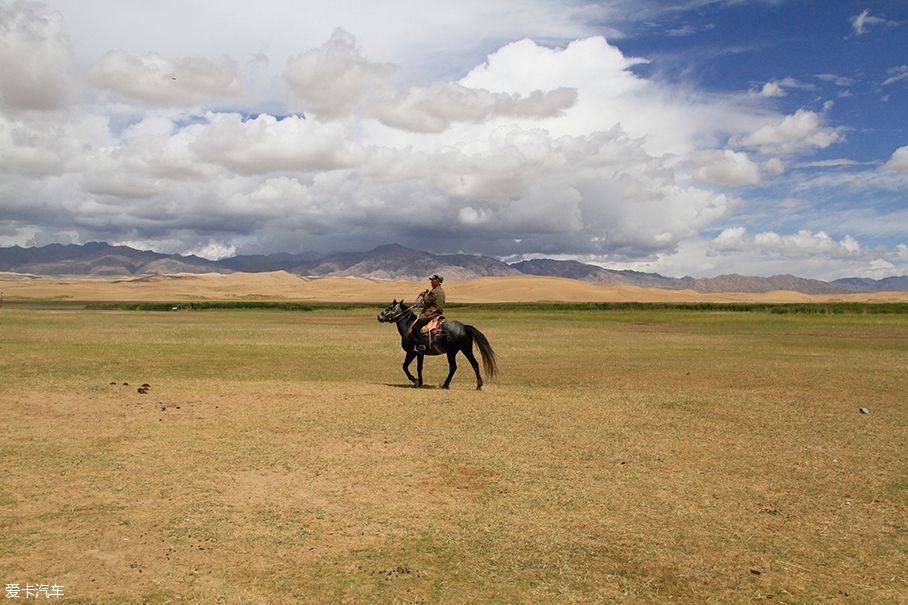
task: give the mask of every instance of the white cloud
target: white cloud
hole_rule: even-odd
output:
[[[890,170],[903,173],[908,174],[908,146],[899,148],[895,151],[888,162],[881,168],[885,170]]]
[[[851,261],[858,261],[862,263],[878,263],[882,261],[889,263],[905,263],[908,259],[906,255],[908,247],[901,245],[891,248],[882,247],[870,248],[863,245],[851,235],[846,235],[838,242],[823,231],[815,232],[805,229],[793,234],[781,235],[772,231],[763,232],[751,235],[744,226],[726,229],[710,242],[710,248],[720,253],[734,253],[757,252],[783,259],[802,260],[821,256],[836,260]]]
[[[236,255],[236,246],[213,240],[209,240],[208,244],[202,245],[198,245],[183,252],[183,256],[193,255],[212,260],[217,260],[231,257]]]
[[[817,161],[799,163],[797,167],[827,167],[850,166],[856,166],[862,164],[853,160],[839,158],[841,159],[836,159]],[[875,162],[865,163],[868,164],[872,164]]]
[[[780,79],[766,82],[759,91],[751,91],[749,96],[761,98],[779,98],[788,96],[789,90],[800,91],[812,91],[816,89],[815,85],[807,83],[791,77],[787,77]],[[816,78],[823,80],[836,77],[828,75],[820,75]]]
[[[814,77],[822,81],[831,83],[837,86],[845,87],[854,85],[859,82],[853,78],[835,74],[823,73],[825,74],[819,74]]]
[[[895,83],[901,81],[908,79],[908,65],[903,65],[895,68],[892,68],[887,72],[892,75],[883,82],[883,85],[890,85]]]
[[[364,155],[363,147],[352,138],[348,125],[341,122],[322,122],[291,116],[279,120],[272,116],[264,114],[245,122],[239,114],[211,114],[210,124],[191,126],[186,129],[186,135],[192,138],[190,148],[201,160],[240,174],[266,174],[285,171],[312,171],[333,170],[355,166],[362,162]]]
[[[285,76],[286,82],[292,93],[292,101],[305,112],[325,118],[335,118],[350,115],[362,102],[370,91],[375,88],[388,85],[398,66],[387,63],[383,64],[371,63],[364,58],[353,37],[339,28],[321,48],[308,51],[288,60]]]
[[[759,165],[750,160],[746,153],[729,150],[705,150],[692,154],[687,164],[691,168],[693,177],[698,181],[705,183],[713,183],[725,185],[750,185],[759,183],[762,179]]]
[[[735,245],[743,233],[745,241],[752,242],[756,236],[748,235],[744,228],[731,228],[721,235],[727,250],[717,253],[715,239],[692,238],[680,243],[677,253],[659,255],[653,259],[618,264],[605,262],[609,268],[622,268],[679,277],[686,275],[701,277],[713,277],[732,273],[768,277],[775,275],[787,274],[829,281],[846,277],[862,277],[874,279],[905,275],[908,270],[908,246],[901,244],[891,248],[882,247],[874,249],[862,248],[862,254],[846,256],[828,253],[784,255],[752,245]]]
[[[85,150],[98,146],[108,145],[113,141],[107,130],[107,120],[98,116],[77,116],[67,121],[10,118],[0,115],[0,173],[39,178],[80,170]]]
[[[856,35],[863,35],[869,33],[868,27],[883,24],[887,22],[886,20],[869,14],[869,9],[865,9],[862,13],[851,18],[850,21],[852,25],[853,31]]]
[[[786,96],[786,93],[782,86],[780,86],[778,82],[767,82],[761,89],[760,95],[764,97],[781,97]]]
[[[184,57],[170,60],[152,52],[142,57],[134,57],[121,50],[108,52],[100,61],[88,70],[88,79],[97,86],[128,98],[155,105],[170,106],[192,106],[202,104],[225,97],[239,97],[245,94],[242,76],[235,60],[224,55],[215,61],[199,57]]]
[[[559,117],[542,121],[540,125],[555,135],[581,136],[592,131],[606,131],[616,126],[634,138],[640,139],[648,153],[657,156],[668,154],[685,155],[700,146],[713,146],[725,141],[730,133],[738,134],[748,132],[767,122],[767,114],[753,111],[753,105],[745,93],[739,96],[702,95],[682,87],[673,87],[637,76],[633,68],[648,62],[644,59],[626,56],[600,36],[570,42],[565,48],[549,48],[526,39],[508,44],[488,56],[485,62],[469,72],[459,83],[469,88],[527,96],[538,90],[547,91],[565,88],[577,90],[577,102]]]
[[[285,4],[285,20],[272,23],[251,5],[230,1],[211,13],[212,2],[168,3],[168,18],[158,17],[154,3],[123,3],[155,24],[154,33],[133,30],[102,0],[49,0],[72,15],[84,50],[97,14],[113,19],[76,65],[61,16],[29,4],[0,2],[12,34],[0,41],[0,235],[10,236],[145,243],[214,258],[230,252],[360,249],[392,241],[439,250],[461,249],[492,255],[559,253],[667,267],[708,229],[724,227],[737,207],[750,206],[753,216],[781,204],[771,199],[775,191],[816,200],[820,193],[848,188],[904,190],[908,159],[899,149],[882,170],[825,171],[842,161],[806,163],[791,154],[816,152],[842,140],[844,130],[828,127],[825,114],[803,109],[789,116],[774,109],[813,87],[791,78],[774,79],[755,92],[708,93],[689,82],[661,80],[643,59],[624,55],[593,23],[625,14],[626,4],[569,5],[534,0],[450,3],[410,0],[381,7],[354,2]],[[767,253],[772,258],[810,258],[805,251],[842,255],[849,245],[822,238],[817,220],[803,237],[724,233],[711,251],[717,268],[737,244],[740,255]],[[802,168],[778,183],[788,164]],[[739,199],[740,191],[764,197],[764,201]],[[399,22],[422,24],[402,35]]]
[[[0,173],[38,176],[54,173],[62,169],[68,155],[74,152],[71,142],[66,140],[58,128],[32,124],[21,120],[11,120],[0,117]]]
[[[565,49],[554,49],[541,46],[528,39],[508,44],[489,56],[485,63],[474,69],[459,82],[467,87],[528,96],[539,90],[553,90],[565,87],[584,91],[579,100],[582,104],[610,100],[613,104],[625,97],[624,103],[632,103],[634,94],[644,92],[648,87],[648,83],[631,72],[629,68],[647,61],[642,59],[625,57],[616,47],[610,45],[601,36],[571,42]],[[608,111],[611,107],[607,105],[600,110]]]
[[[333,237],[337,247],[384,243],[396,233],[436,232],[436,241],[475,240],[488,252],[512,253],[545,248],[628,257],[666,253],[732,211],[739,199],[682,183],[676,175],[678,157],[652,152],[661,148],[685,152],[705,122],[724,130],[742,117],[726,99],[711,105],[705,98],[676,103],[657,87],[629,72],[640,60],[626,57],[602,38],[575,41],[562,49],[545,48],[527,40],[505,46],[460,81],[392,88],[393,65],[370,63],[352,37],[339,29],[324,46],[287,61],[286,80],[307,116],[276,117],[264,113],[250,119],[233,112],[187,113],[164,105],[239,92],[234,62],[200,63],[200,72],[225,76],[199,88],[154,92],[157,85],[169,88],[186,61],[110,53],[90,69],[94,81],[131,98],[162,106],[153,110],[130,105],[121,109],[131,122],[119,131],[55,152],[50,140],[31,150],[11,133],[0,150],[37,173],[48,174],[68,161],[76,162],[73,176],[78,190],[61,214],[97,239],[143,241],[155,234],[167,241],[197,233],[178,251],[207,249],[212,231],[221,230],[244,242],[257,233],[285,242],[301,232],[312,238]],[[771,163],[756,165],[742,151],[704,152],[691,160],[702,183],[751,184],[775,170]],[[230,245],[226,234],[217,245]]]
[[[427,87],[409,86],[398,91],[388,90],[372,99],[367,108],[367,114],[386,125],[416,132],[444,132],[454,121],[483,122],[495,117],[538,118],[552,117],[560,114],[576,102],[577,93],[576,89],[562,88],[546,92],[537,90],[524,97],[519,94],[493,93],[480,89],[471,89],[456,83],[437,83]]]
[[[75,77],[76,60],[69,40],[64,33],[63,18],[59,12],[40,11],[40,6],[17,1],[11,7],[0,3],[0,109],[13,110],[47,110],[58,109],[69,104],[77,81]]]
[[[771,153],[785,154],[817,148],[825,148],[841,140],[839,133],[833,128],[823,126],[820,114],[800,108],[796,113],[785,117],[779,121],[761,127],[749,134],[741,136],[733,136],[728,143],[733,147],[755,148],[764,153]]]

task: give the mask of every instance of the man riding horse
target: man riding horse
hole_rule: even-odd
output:
[[[427,343],[426,339],[422,334],[420,330],[432,320],[442,316],[445,302],[445,293],[441,286],[444,278],[435,273],[429,278],[432,288],[431,290],[427,290],[420,294],[422,301],[422,310],[419,315],[411,330],[414,341],[414,351],[421,354],[427,350]]]
[[[461,352],[468,360],[476,376],[476,387],[479,391],[483,385],[479,365],[473,353],[474,346],[478,348],[482,358],[482,363],[487,377],[491,378],[498,372],[495,354],[486,337],[472,325],[466,325],[458,321],[448,320],[433,329],[430,348],[424,342],[422,351],[415,351],[414,341],[423,342],[423,337],[419,329],[428,323],[428,318],[441,316],[444,306],[444,293],[440,286],[442,279],[439,275],[432,275],[432,290],[424,292],[414,305],[408,308],[403,301],[394,301],[377,316],[379,322],[396,324],[401,340],[401,346],[406,352],[403,369],[409,380],[417,387],[423,386],[423,361],[426,356],[447,355],[449,370],[442,387],[447,389],[457,368],[456,355]],[[413,376],[408,369],[413,359],[417,359],[417,376]],[[419,318],[412,311],[421,304],[423,308]]]

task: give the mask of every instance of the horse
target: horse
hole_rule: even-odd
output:
[[[424,352],[418,353],[414,351],[414,336],[409,332],[417,316],[411,311],[416,305],[406,308],[403,301],[395,301],[376,317],[381,323],[396,323],[401,336],[401,346],[407,353],[402,367],[409,380],[418,388],[423,384],[422,369],[425,355],[447,354],[449,366],[449,373],[441,388],[448,389],[452,378],[457,369],[456,354],[461,351],[470,363],[476,375],[477,383],[476,390],[481,390],[483,382],[478,363],[473,354],[473,344],[479,349],[487,378],[493,378],[497,372],[497,366],[495,354],[486,337],[475,327],[455,321],[446,321],[440,324],[432,338],[432,346]],[[417,361],[417,377],[413,376],[409,370],[409,366],[415,357]]]

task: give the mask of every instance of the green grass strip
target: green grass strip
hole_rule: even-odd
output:
[[[466,309],[512,311],[608,311],[659,310],[740,313],[759,313],[789,315],[899,314],[908,314],[908,303],[852,303],[846,302],[824,303],[655,303],[629,302],[577,303],[541,302],[537,303],[458,303],[446,305],[450,309]],[[385,305],[374,303],[315,303],[248,301],[205,301],[185,302],[153,302],[86,303],[84,308],[90,310],[169,311],[264,310],[310,312],[321,310],[335,310],[378,309]]]

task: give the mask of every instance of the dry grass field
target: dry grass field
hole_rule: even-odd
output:
[[[132,312],[5,305],[0,312],[0,443],[4,464],[0,493],[0,573],[6,589],[38,585],[63,587],[49,602],[114,604],[165,603],[463,603],[908,603],[908,315],[788,315],[647,309],[596,311],[463,307],[447,314],[483,330],[498,354],[501,374],[479,393],[464,359],[449,391],[407,386],[396,330],[374,319],[381,307],[300,311],[251,310]],[[447,373],[444,360],[427,359],[426,382],[437,385]]]

